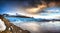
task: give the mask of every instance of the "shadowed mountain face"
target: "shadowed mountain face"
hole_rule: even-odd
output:
[[[4,31],[0,31],[0,33],[31,33],[29,31],[21,29],[22,28],[18,27],[11,23],[2,16],[0,14],[0,18],[3,22],[4,20],[4,22],[6,26],[6,30]]]

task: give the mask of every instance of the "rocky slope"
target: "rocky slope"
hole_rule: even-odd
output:
[[[0,18],[3,22],[4,21],[5,24],[7,28],[6,29],[6,30],[1,32],[0,30],[0,33],[31,33],[29,31],[21,29],[22,28],[18,27],[11,23],[1,15],[0,14]]]

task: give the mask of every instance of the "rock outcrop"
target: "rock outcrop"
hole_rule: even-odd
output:
[[[6,26],[6,30],[1,32],[0,30],[0,33],[31,33],[27,30],[24,30],[19,27],[18,27],[11,23],[5,18],[1,15],[0,14],[0,18],[3,22],[4,20],[4,22]]]

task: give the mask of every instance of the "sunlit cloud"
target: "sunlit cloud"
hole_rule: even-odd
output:
[[[37,7],[31,8],[27,8],[26,11],[27,12],[31,14],[34,14],[40,12],[45,8],[48,6],[44,4],[40,5],[37,5]]]

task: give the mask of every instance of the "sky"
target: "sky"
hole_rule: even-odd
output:
[[[0,0],[0,14],[5,14],[16,15],[16,13],[19,15],[29,16],[30,17],[39,18],[48,19],[52,19],[56,18],[56,19],[60,18],[60,14],[59,16],[60,12],[60,5],[59,0],[48,0],[50,1],[46,0],[14,0],[16,1],[12,0]]]

